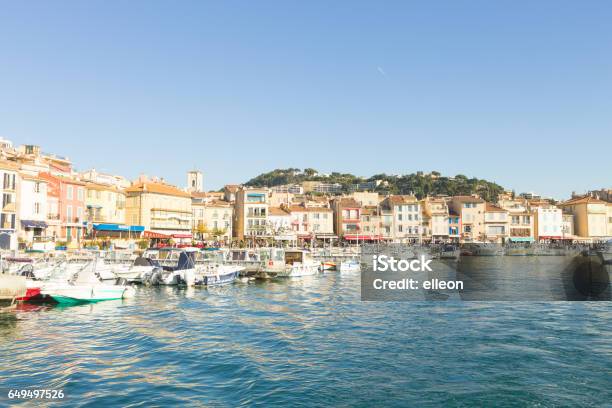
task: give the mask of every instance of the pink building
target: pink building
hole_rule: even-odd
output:
[[[48,198],[48,216],[49,232],[57,240],[67,241],[68,243],[79,244],[84,234],[85,208],[85,183],[66,177],[52,175],[48,173],[40,173],[40,177],[46,180],[48,184],[47,194]]]

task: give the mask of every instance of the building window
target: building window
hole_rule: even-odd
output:
[[[15,176],[14,174],[4,173],[3,188],[6,190],[15,190]]]
[[[12,203],[12,195],[8,193],[4,193],[3,196],[3,202],[2,206],[3,208],[7,206],[7,205]]]
[[[66,210],[66,217],[69,223],[70,221],[71,223],[72,215],[72,207],[71,205],[67,205]]]
[[[78,187],[77,192],[77,198],[79,201],[83,201],[84,191],[83,192],[83,187]]]
[[[70,185],[67,186],[66,196],[68,200],[72,200],[73,198],[73,187]]]
[[[40,193],[40,184],[41,184],[40,182],[36,182],[34,185],[34,192],[36,193]]]
[[[36,202],[38,203],[34,203],[34,213],[36,214],[40,214],[40,203]]]

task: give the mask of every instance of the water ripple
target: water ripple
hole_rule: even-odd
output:
[[[134,299],[71,307],[28,307],[0,318],[0,389],[31,387],[63,388],[68,398],[66,406],[244,406],[281,404],[295,406],[365,406],[376,405],[399,406],[488,406],[492,405],[543,406],[598,406],[611,401],[612,339],[609,303],[496,303],[360,302],[359,278],[327,274],[305,279],[242,284],[206,290],[166,288],[139,288]]]

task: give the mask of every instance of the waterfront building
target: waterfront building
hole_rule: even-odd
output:
[[[198,192],[204,192],[203,179],[203,175],[201,171],[197,170],[192,170],[187,173],[187,191],[191,193]]]
[[[484,240],[487,242],[500,243],[504,243],[509,235],[509,222],[508,211],[502,208],[487,202],[485,206],[485,235]]]
[[[609,237],[608,228],[608,204],[607,202],[591,196],[587,196],[577,197],[564,202],[558,205],[567,213],[574,215],[574,227],[576,235],[586,238],[590,238],[594,240],[603,240]]]
[[[450,241],[455,242],[459,242],[461,238],[461,230],[462,232],[461,219],[460,214],[449,208],[449,212],[448,221],[449,221],[448,228],[448,237]]]
[[[88,235],[93,238],[104,237],[108,237],[124,239],[134,239],[139,238],[145,227],[138,225],[127,225],[126,212],[126,192],[115,185],[102,184],[91,182],[85,182],[86,194],[86,200],[85,198],[86,212],[85,220],[87,227]]]
[[[222,241],[227,243],[231,241],[232,235],[232,224],[234,208],[229,202],[215,199],[209,201],[192,199],[193,228],[194,236],[200,240],[209,240]]]
[[[144,238],[171,238],[177,242],[190,242],[192,235],[192,228],[191,224],[192,216],[192,202],[190,194],[174,186],[155,179],[149,180],[142,176],[139,180],[125,190],[126,196],[126,222],[130,224],[144,227]]]
[[[483,242],[485,234],[485,201],[477,196],[453,196],[448,203],[450,210],[459,215],[461,222],[461,242]]]
[[[432,241],[445,241],[449,239],[449,209],[446,200],[442,198],[436,198],[428,197],[421,201],[423,217],[423,236],[430,237]]]
[[[48,211],[47,204],[47,181],[35,175],[25,173],[21,173],[21,179],[19,197],[18,217],[20,221],[20,230],[18,238],[27,247],[31,247],[34,249],[51,249],[47,244],[47,215]]]
[[[126,223],[125,211],[126,201],[126,193],[115,186],[90,182],[85,182],[86,196],[85,202],[86,208],[86,222],[94,224],[122,224]]]
[[[511,198],[499,201],[499,206],[508,211],[508,215],[510,222],[508,240],[515,242],[530,242],[534,240],[534,219],[528,207],[526,199],[509,199]]]
[[[84,234],[85,210],[85,183],[72,178],[60,175],[57,171],[56,174],[46,173],[40,173],[39,177],[43,179],[47,182],[47,204],[48,212],[47,217],[49,230],[55,241],[65,241],[68,246],[73,247],[79,247]]]
[[[361,223],[361,216],[362,208],[361,204],[351,197],[339,197],[332,200],[332,206],[334,217],[334,231],[337,236],[345,240],[350,241],[364,240],[366,236],[362,234]]]
[[[574,214],[567,212],[562,212],[562,237],[565,239],[570,239],[575,237],[574,218]]]
[[[270,206],[269,209],[268,221],[270,226],[271,232],[275,239],[280,240],[296,241],[298,237],[298,232],[293,229],[292,224],[292,213],[286,206]]]
[[[422,215],[421,206],[415,196],[406,195],[391,195],[382,200],[380,204],[382,209],[389,210],[392,215],[393,222],[392,231],[392,240],[395,242],[405,243],[410,242],[416,242],[422,240]]]
[[[534,218],[534,239],[539,241],[544,240],[557,240],[563,238],[562,223],[562,210],[553,205],[542,202],[531,201],[530,204],[531,211]]]
[[[233,231],[234,237],[239,240],[250,239],[267,238],[271,237],[271,230],[268,221],[268,211],[269,205],[268,194],[268,190],[264,188],[258,188],[242,187],[237,190],[235,197],[234,227]]]
[[[393,217],[393,209],[388,206],[383,205],[379,204],[380,217],[381,221],[380,226],[380,230],[381,240],[386,241],[392,241],[393,239],[394,226]]]
[[[370,240],[374,241],[378,241],[382,239],[381,232],[381,216],[378,205],[362,205],[361,220],[362,234]]]
[[[291,222],[292,230],[297,232],[299,238],[307,240],[314,238],[321,241],[328,241],[338,239],[334,233],[334,218],[332,209],[320,206],[294,205],[289,208],[291,215]]]
[[[0,186],[2,189],[2,206],[0,209],[0,249],[7,249],[16,250],[18,247],[17,227],[18,223],[17,212],[18,206],[19,172],[19,166],[12,162],[0,160]]]

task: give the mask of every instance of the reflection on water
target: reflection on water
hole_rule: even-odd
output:
[[[360,302],[360,277],[330,273],[297,279],[243,283],[209,289],[139,288],[135,298],[66,308],[22,305],[16,312],[0,315],[0,389],[27,387],[64,388],[68,405],[126,405],[144,402],[150,405],[349,405],[376,406],[468,405],[491,406],[511,397],[519,405],[600,405],[611,400],[609,375],[612,365],[611,317],[608,302],[581,303],[563,302],[514,303],[476,302]],[[485,280],[482,285],[496,286],[500,282]]]

